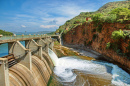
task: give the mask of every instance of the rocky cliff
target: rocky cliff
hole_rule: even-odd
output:
[[[127,27],[130,24],[128,23],[123,23],[125,24],[119,23],[104,23],[100,25],[94,26],[96,25],[92,22],[90,23],[85,23],[74,28],[69,31],[64,35],[63,36],[64,42],[65,44],[82,45],[85,47],[89,47],[98,52],[106,56],[108,56],[109,59],[112,59],[121,64],[126,66],[126,67],[130,68],[130,60],[128,59],[130,56],[130,38],[126,37],[125,39],[119,39],[118,41],[111,38],[112,32],[120,29],[124,30],[128,30],[129,31]],[[108,44],[110,41],[111,45],[112,43],[116,45],[113,46],[113,48],[106,49],[107,42]],[[99,30],[96,28],[100,28]],[[118,49],[117,47],[118,45]]]

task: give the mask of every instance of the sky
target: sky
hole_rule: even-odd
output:
[[[89,12],[98,10],[100,7],[109,2],[118,1],[122,1],[120,0],[0,0],[0,29],[7,31],[23,32],[27,31],[28,32],[48,31],[54,31],[59,28],[59,26],[63,25],[66,21],[71,19],[76,16],[80,14],[80,12]]]

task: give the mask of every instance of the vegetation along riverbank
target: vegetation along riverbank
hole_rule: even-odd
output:
[[[85,48],[89,48],[94,50],[108,58],[106,59],[111,59],[122,65],[126,67],[129,72],[130,68],[130,5],[129,7],[130,1],[119,1],[117,2],[112,2],[108,3],[103,6],[98,10],[95,12],[84,12],[72,19],[67,21],[66,22],[65,24],[59,27],[55,33],[58,33],[63,32],[62,36],[64,44],[69,45],[78,45],[79,47],[82,46]]]

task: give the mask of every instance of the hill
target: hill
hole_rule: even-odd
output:
[[[129,8],[129,6],[130,2],[128,1],[119,1],[117,2],[110,2],[104,5],[100,8],[99,8],[97,12],[103,13],[107,13],[116,8]]]
[[[130,1],[119,1],[115,2],[110,2],[104,5],[100,8],[98,8],[100,9],[94,12],[82,12],[77,16],[72,19],[65,22],[65,24],[60,26],[59,29],[57,29],[55,33],[61,33],[63,30],[64,32],[65,33],[72,29],[73,28],[74,28],[79,25],[81,25],[86,22],[86,17],[90,17],[98,13],[100,13],[104,16],[108,16],[109,15],[109,11],[110,13],[113,9],[118,8],[130,8],[129,6],[130,2]],[[90,20],[89,22],[91,22]]]
[[[6,36],[13,35],[13,33],[1,30],[0,29],[0,34],[3,34],[1,35]]]

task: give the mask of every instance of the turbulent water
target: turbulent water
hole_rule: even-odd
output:
[[[115,85],[120,86],[130,86],[130,75],[126,72],[120,68],[116,65],[102,61],[93,61],[80,59],[77,57],[72,56],[70,57],[63,57],[58,59],[58,58],[55,53],[51,50],[49,49],[48,51],[51,58],[55,65],[54,72],[56,76],[58,76],[57,80],[60,81],[58,82],[63,84],[61,85],[72,86],[91,86],[89,85],[94,86],[92,85],[96,86],[98,85],[105,86],[103,85],[111,86]]]
[[[50,49],[48,49],[48,52],[50,53],[48,53],[51,58],[51,59],[55,66],[56,66],[58,62],[58,58],[56,54]]]
[[[71,83],[69,82],[74,82],[77,76],[76,73],[75,74],[73,70],[74,70],[77,69],[75,70],[86,72],[86,74],[90,74],[97,75],[104,77],[106,79],[110,79],[110,77],[112,78],[111,83],[118,86],[130,86],[130,75],[116,65],[112,64],[113,63],[101,62],[94,61],[82,60],[77,58],[69,57],[63,57],[58,59],[58,63],[54,69],[54,73],[59,77],[59,81],[63,83],[66,82]]]

